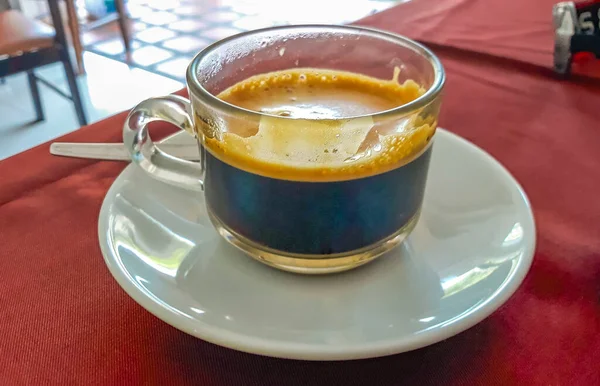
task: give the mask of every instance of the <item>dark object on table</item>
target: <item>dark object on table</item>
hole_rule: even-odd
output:
[[[561,74],[566,74],[570,73],[571,65],[576,62],[590,59],[590,56],[600,59],[600,0],[587,0],[579,2],[563,2],[556,4],[553,8],[553,18],[555,33],[554,67],[557,72]]]
[[[37,82],[41,82],[61,95],[73,101],[80,126],[86,125],[87,122],[73,68],[69,54],[60,12],[56,0],[50,0],[48,3],[52,19],[54,30],[43,23],[29,19],[17,10],[9,10],[0,12],[0,77],[23,72],[27,72],[30,87],[36,113],[36,121],[44,121],[44,113]],[[33,69],[56,62],[62,62],[65,72],[71,95],[66,94],[54,85],[36,76]]]

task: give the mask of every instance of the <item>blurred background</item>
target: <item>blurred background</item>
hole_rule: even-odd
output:
[[[16,41],[6,41],[15,28],[29,39],[31,34],[47,33],[43,27],[54,28],[49,2],[54,2],[59,10],[75,79],[87,124],[129,108],[146,97],[170,93],[184,87],[184,75],[187,65],[195,54],[212,42],[240,32],[269,26],[306,23],[322,23],[341,24],[353,21],[393,6],[402,1],[388,0],[313,0],[291,1],[259,0],[0,0],[0,57],[0,160],[79,128],[82,121],[74,112],[73,102],[61,94],[71,95],[64,62],[37,66],[32,70],[39,86],[32,86],[27,72],[15,72],[15,66],[10,64],[10,59],[23,53],[7,51],[6,45],[14,45]],[[36,112],[35,88],[43,111],[43,121]],[[3,58],[8,59],[9,65],[2,65]]]

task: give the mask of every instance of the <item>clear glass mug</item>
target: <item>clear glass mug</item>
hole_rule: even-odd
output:
[[[445,77],[441,63],[431,51],[409,39],[381,31],[361,27],[307,25],[278,27],[252,31],[225,39],[206,48],[193,59],[186,73],[190,100],[175,96],[152,98],[142,102],[131,111],[124,126],[124,141],[133,161],[152,176],[164,182],[199,191],[203,196],[212,222],[224,239],[259,261],[286,271],[313,274],[337,272],[354,268],[374,259],[402,242],[414,227],[419,217]],[[395,76],[399,83],[411,78],[421,86],[422,94],[415,99],[393,109],[372,114],[331,119],[299,119],[248,110],[228,103],[216,97],[220,92],[253,75],[295,68],[310,68],[348,71],[387,80]],[[300,165],[293,178],[285,171],[290,169],[282,155],[280,168],[261,169],[258,163],[245,163],[238,152],[229,151],[223,138],[233,135],[245,138],[256,134],[260,126],[285,132],[292,143],[324,130],[335,130],[336,136],[328,135],[328,148],[344,147],[346,138],[366,129],[377,140],[349,155],[342,167],[331,168],[325,163]],[[147,124],[157,120],[167,121],[197,137],[201,161],[197,163],[176,158],[157,149],[148,135]],[[404,141],[409,136],[422,136],[418,148],[402,147],[394,148],[391,144]]]

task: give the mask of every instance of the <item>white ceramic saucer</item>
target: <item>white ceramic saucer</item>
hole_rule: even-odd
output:
[[[191,335],[229,348],[270,356],[314,360],[354,359],[381,356],[411,350],[437,342],[469,328],[489,315],[508,299],[521,283],[531,264],[535,245],[535,228],[531,210],[524,193],[514,179],[498,162],[469,142],[441,129],[437,134],[422,215],[414,232],[401,247],[371,263],[346,273],[323,276],[304,276],[278,271],[245,256],[220,238],[209,223],[201,195],[154,181],[135,166],[129,165],[116,180],[106,196],[99,218],[99,239],[104,258],[115,279],[134,300],[162,320]],[[171,140],[193,141],[185,133]]]

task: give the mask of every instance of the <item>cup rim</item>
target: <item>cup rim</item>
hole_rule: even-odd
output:
[[[186,71],[186,83],[191,95],[200,99],[204,103],[214,109],[231,113],[240,113],[257,118],[267,116],[279,119],[296,120],[324,120],[320,118],[300,118],[280,116],[247,109],[227,102],[210,93],[200,82],[196,76],[199,63],[209,54],[217,50],[222,46],[234,40],[266,32],[302,29],[313,29],[317,30],[326,28],[330,30],[360,32],[370,36],[408,47],[419,53],[427,59],[433,68],[434,72],[434,81],[424,94],[405,104],[386,110],[360,115],[326,119],[331,121],[356,119],[365,117],[380,118],[391,116],[402,116],[425,107],[435,100],[441,93],[445,83],[445,72],[440,60],[432,51],[423,45],[411,39],[401,35],[375,28],[369,27],[349,25],[305,24],[268,27],[239,33],[213,43],[202,50],[192,59]]]

